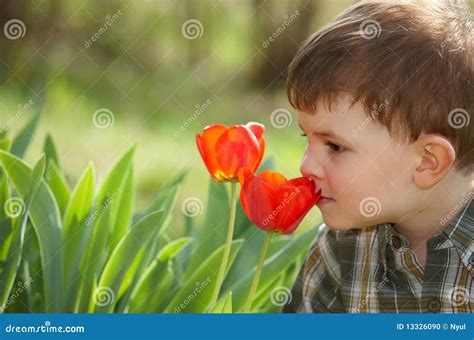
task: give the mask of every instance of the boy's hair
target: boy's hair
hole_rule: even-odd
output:
[[[461,1],[436,0],[426,1],[363,1],[350,7],[307,39],[297,53],[289,68],[288,79],[288,99],[295,109],[309,113],[314,112],[318,98],[324,98],[328,104],[341,92],[350,92],[354,102],[361,101],[371,117],[386,127],[393,137],[414,142],[422,133],[443,135],[450,140],[456,151],[456,168],[468,176],[474,169],[474,123],[469,120],[474,108],[473,16],[468,6]]]

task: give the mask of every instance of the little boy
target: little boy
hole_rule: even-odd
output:
[[[302,175],[312,178],[323,195],[318,204],[324,222],[316,239],[310,247],[293,289],[291,302],[284,306],[283,312],[404,313],[474,313],[474,205],[473,201],[474,139],[474,122],[470,122],[474,106],[474,91],[473,16],[468,6],[462,1],[449,0],[413,1],[372,1],[356,3],[310,37],[301,47],[290,66],[288,77],[288,95],[290,103],[298,112],[299,124],[308,143],[300,167]]]

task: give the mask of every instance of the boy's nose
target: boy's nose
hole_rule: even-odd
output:
[[[301,161],[300,166],[300,173],[305,177],[316,177],[316,179],[322,179],[324,176],[324,170],[321,164],[317,159],[316,156],[311,154],[310,154],[307,149]]]

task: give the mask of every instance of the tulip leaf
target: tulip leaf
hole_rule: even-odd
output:
[[[188,237],[184,237],[171,242],[160,251],[156,258],[145,271],[138,282],[135,286],[131,295],[128,307],[128,312],[136,313],[141,312],[158,312],[164,301],[170,293],[170,286],[173,281],[172,272],[170,272],[170,261],[174,258],[190,243],[192,239]]]
[[[23,128],[17,135],[13,140],[11,146],[10,153],[18,157],[18,158],[22,158],[24,155],[32,139],[37,126],[40,115],[41,114],[37,113],[33,117]]]
[[[267,287],[269,281],[273,281],[275,277],[279,275],[284,270],[290,266],[301,253],[306,252],[312,240],[314,240],[316,232],[316,228],[312,228],[299,235],[295,235],[287,245],[266,259],[260,279],[259,288],[256,292],[260,292],[262,287]],[[227,290],[223,291],[232,291],[234,296],[233,302],[234,304],[234,311],[239,311],[243,308],[255,271],[255,264],[252,269],[248,269],[246,274],[228,286]]]
[[[232,292],[230,292],[225,296],[224,296],[210,312],[213,313],[227,314],[232,313]]]
[[[112,301],[107,304],[96,303],[95,312],[109,312],[113,310],[120,287],[125,274],[132,264],[139,251],[145,246],[147,242],[153,239],[159,232],[163,218],[164,211],[159,211],[150,214],[137,222],[134,226],[128,230],[112,253],[106,264],[101,276],[98,286],[98,290],[105,289],[112,297]],[[97,299],[97,295],[101,292],[95,292],[92,298]]]
[[[95,175],[93,166],[89,165],[83,173],[72,193],[65,212],[63,228],[64,262],[64,280],[63,294],[67,294],[70,289],[71,281],[77,281],[71,276],[77,272],[79,268],[80,254],[83,254],[84,241],[89,238],[92,223],[88,223],[88,217],[91,211],[93,203],[94,186],[95,180]]]
[[[217,183],[210,179],[208,204],[205,206],[206,216],[204,224],[197,234],[195,240],[194,244],[189,256],[186,270],[184,276],[184,280],[189,278],[200,263],[210,255],[212,251],[224,244],[226,237],[227,227],[229,220],[229,200],[227,191],[224,183]]]
[[[94,292],[95,281],[102,265],[102,259],[106,253],[106,248],[110,222],[111,206],[107,205],[101,215],[100,213],[95,221],[94,221],[90,239],[86,247],[85,253],[81,259],[80,266],[78,290],[73,292],[72,299],[75,303],[73,307],[74,312],[85,313],[89,311],[90,300]]]
[[[61,215],[63,217],[70,198],[70,193],[69,188],[63,176],[58,167],[54,161],[50,161],[47,167],[47,171],[46,178],[47,182],[51,189],[54,195],[58,205]]]
[[[62,272],[62,258],[61,253],[62,249],[61,238],[61,220],[58,207],[50,188],[45,181],[40,180],[38,190],[32,201],[29,214],[37,236],[40,248],[42,268],[44,295],[44,299],[48,302],[46,306],[46,312],[61,312],[62,304],[61,294],[56,293],[61,292]],[[39,176],[40,172],[44,170],[44,164],[39,166],[43,168],[35,167],[34,171],[19,158],[11,154],[1,151],[0,156],[3,166],[3,168],[15,187],[21,198],[26,201],[31,189],[37,185],[34,181],[34,176]]]
[[[135,150],[135,146],[133,146],[118,160],[109,172],[104,181],[101,187],[97,197],[96,203],[98,207],[111,204],[111,221],[110,225],[112,229],[110,232],[111,236],[109,239],[109,252],[112,252],[118,242],[126,232],[130,222],[131,216],[131,210],[133,206],[133,194],[131,191],[133,186],[131,170],[132,168],[132,160]]]
[[[217,249],[196,269],[166,308],[164,312],[173,313],[202,313],[206,311],[211,300],[213,290],[217,280],[217,275],[221,262],[224,251],[225,245],[223,245]],[[231,267],[234,260],[244,241],[240,239],[232,242],[231,250],[229,258],[228,266]]]
[[[6,259],[6,265],[0,276],[0,313],[3,313],[12,288],[19,269],[20,267],[24,242],[25,234],[28,220],[28,216],[32,202],[40,186],[41,180],[44,173],[45,161],[44,156],[35,166],[32,172],[32,179],[34,184],[30,189],[29,195],[25,196],[25,200],[23,209],[17,218],[14,218],[12,237],[8,250],[8,255]]]
[[[46,167],[48,168],[51,162],[55,163],[58,169],[60,168],[59,158],[57,150],[54,142],[50,134],[48,133],[45,139],[43,150],[44,150],[46,157]]]

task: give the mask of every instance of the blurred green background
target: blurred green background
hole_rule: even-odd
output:
[[[242,124],[252,120],[266,124],[267,156],[273,156],[277,168],[288,177],[299,176],[299,162],[305,147],[305,140],[299,136],[295,113],[286,101],[285,82],[286,69],[301,41],[353,2],[348,0],[291,1],[287,0],[264,1],[260,0],[222,1],[215,0],[151,1],[33,0],[29,1],[1,0],[0,23],[3,30],[0,35],[0,116],[3,128],[16,132],[37,112],[41,112],[39,130],[27,157],[31,162],[38,158],[46,133],[51,133],[58,147],[61,160],[71,187],[88,163],[93,162],[102,178],[114,160],[132,144],[138,144],[134,168],[137,181],[137,209],[144,207],[163,184],[184,169],[190,170],[180,199],[195,196],[206,202],[209,176],[196,148],[194,136],[207,125],[215,123]],[[315,208],[306,218],[304,225],[315,224],[320,218]],[[94,112],[102,113],[104,121],[94,121]],[[106,128],[97,128],[102,122]],[[279,120],[272,124],[272,117]]]

